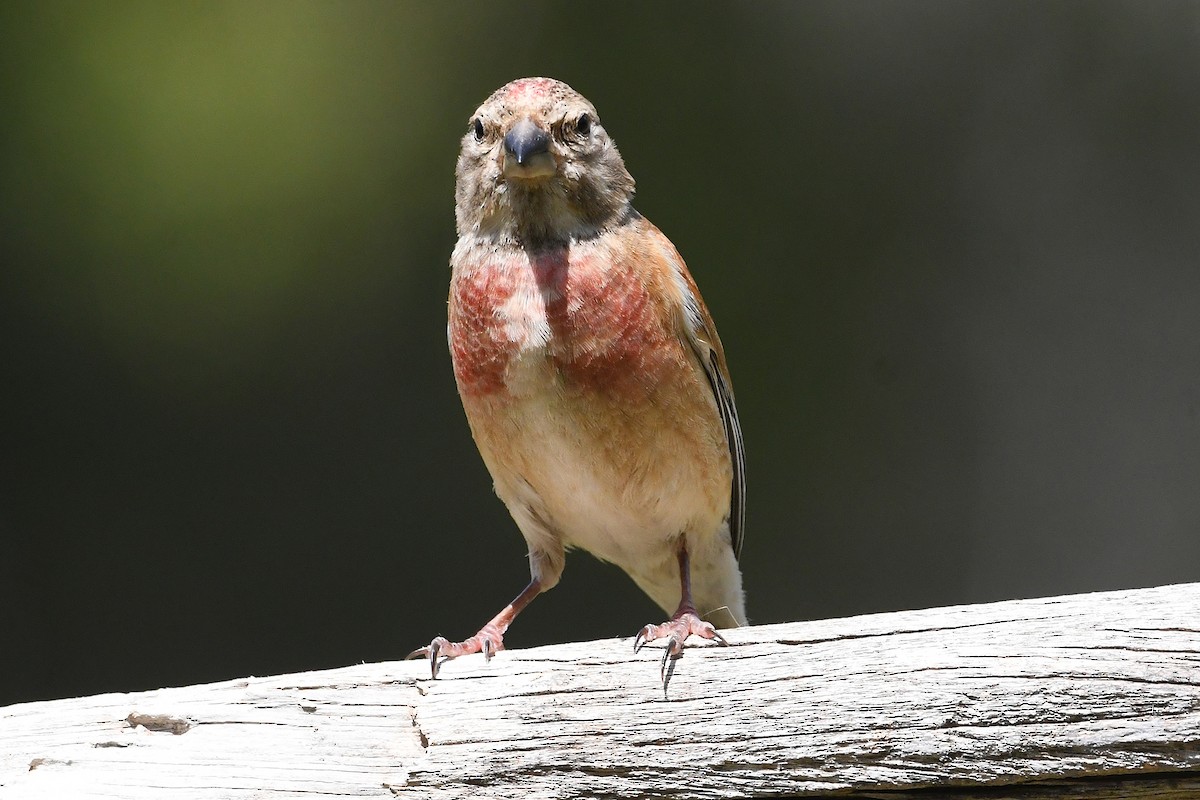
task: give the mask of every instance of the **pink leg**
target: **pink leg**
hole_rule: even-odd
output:
[[[514,619],[541,591],[541,584],[535,577],[518,596],[473,636],[461,642],[451,642],[440,636],[434,638],[429,645],[418,649],[409,654],[406,659],[428,657],[431,667],[432,678],[436,679],[440,666],[439,657],[448,660],[464,655],[482,652],[488,661],[494,653],[504,649],[503,636]]]
[[[727,645],[726,640],[717,633],[713,625],[700,619],[692,601],[690,581],[690,562],[685,540],[681,537],[677,555],[680,570],[681,592],[680,604],[670,620],[660,625],[647,625],[635,636],[634,649],[636,653],[648,642],[666,638],[667,642],[660,666],[660,674],[663,682],[664,694],[674,669],[674,661],[682,655],[684,643],[689,635],[695,635]]]

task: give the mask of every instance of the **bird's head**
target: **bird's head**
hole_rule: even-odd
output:
[[[563,82],[546,78],[526,78],[509,83],[492,94],[473,114],[462,142],[456,173],[456,218],[460,235],[470,232],[531,243],[579,238],[595,234],[627,211],[635,184],[591,103]]]

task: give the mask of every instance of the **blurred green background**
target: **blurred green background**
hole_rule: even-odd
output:
[[[492,491],[458,404],[444,338],[456,150],[472,110],[494,89],[517,76],[554,75],[593,100],[639,184],[638,207],[680,247],[717,318],[730,360],[749,452],[749,522],[743,562],[751,620],[762,622],[1200,580],[1200,7],[1193,3],[960,3],[558,4],[309,3],[285,2],[7,3],[0,7],[0,365],[5,409],[0,458],[0,702],[163,686],[398,658],[435,635],[468,636],[528,580],[522,539]],[[559,587],[531,606],[507,638],[511,647],[632,633],[662,616],[618,570],[576,553]]]

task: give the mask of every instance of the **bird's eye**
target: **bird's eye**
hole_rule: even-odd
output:
[[[584,113],[580,116],[576,122],[575,127],[578,133],[583,136],[587,136],[591,133],[592,120],[589,114]]]
[[[474,139],[478,142],[482,142],[485,135],[485,131],[483,123],[480,118],[475,118],[472,122]]]

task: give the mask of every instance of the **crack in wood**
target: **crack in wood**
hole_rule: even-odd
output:
[[[1066,618],[1064,614],[1042,616],[1006,618],[954,625],[941,625],[917,628],[909,628],[842,634],[834,636],[805,639],[780,638],[773,641],[777,644],[791,646],[833,643],[865,639],[886,638],[918,634],[937,633],[992,626],[996,626],[1045,621]],[[754,644],[760,644],[760,642],[731,642],[728,647],[732,648]],[[911,612],[895,612],[899,613],[913,613]]]

